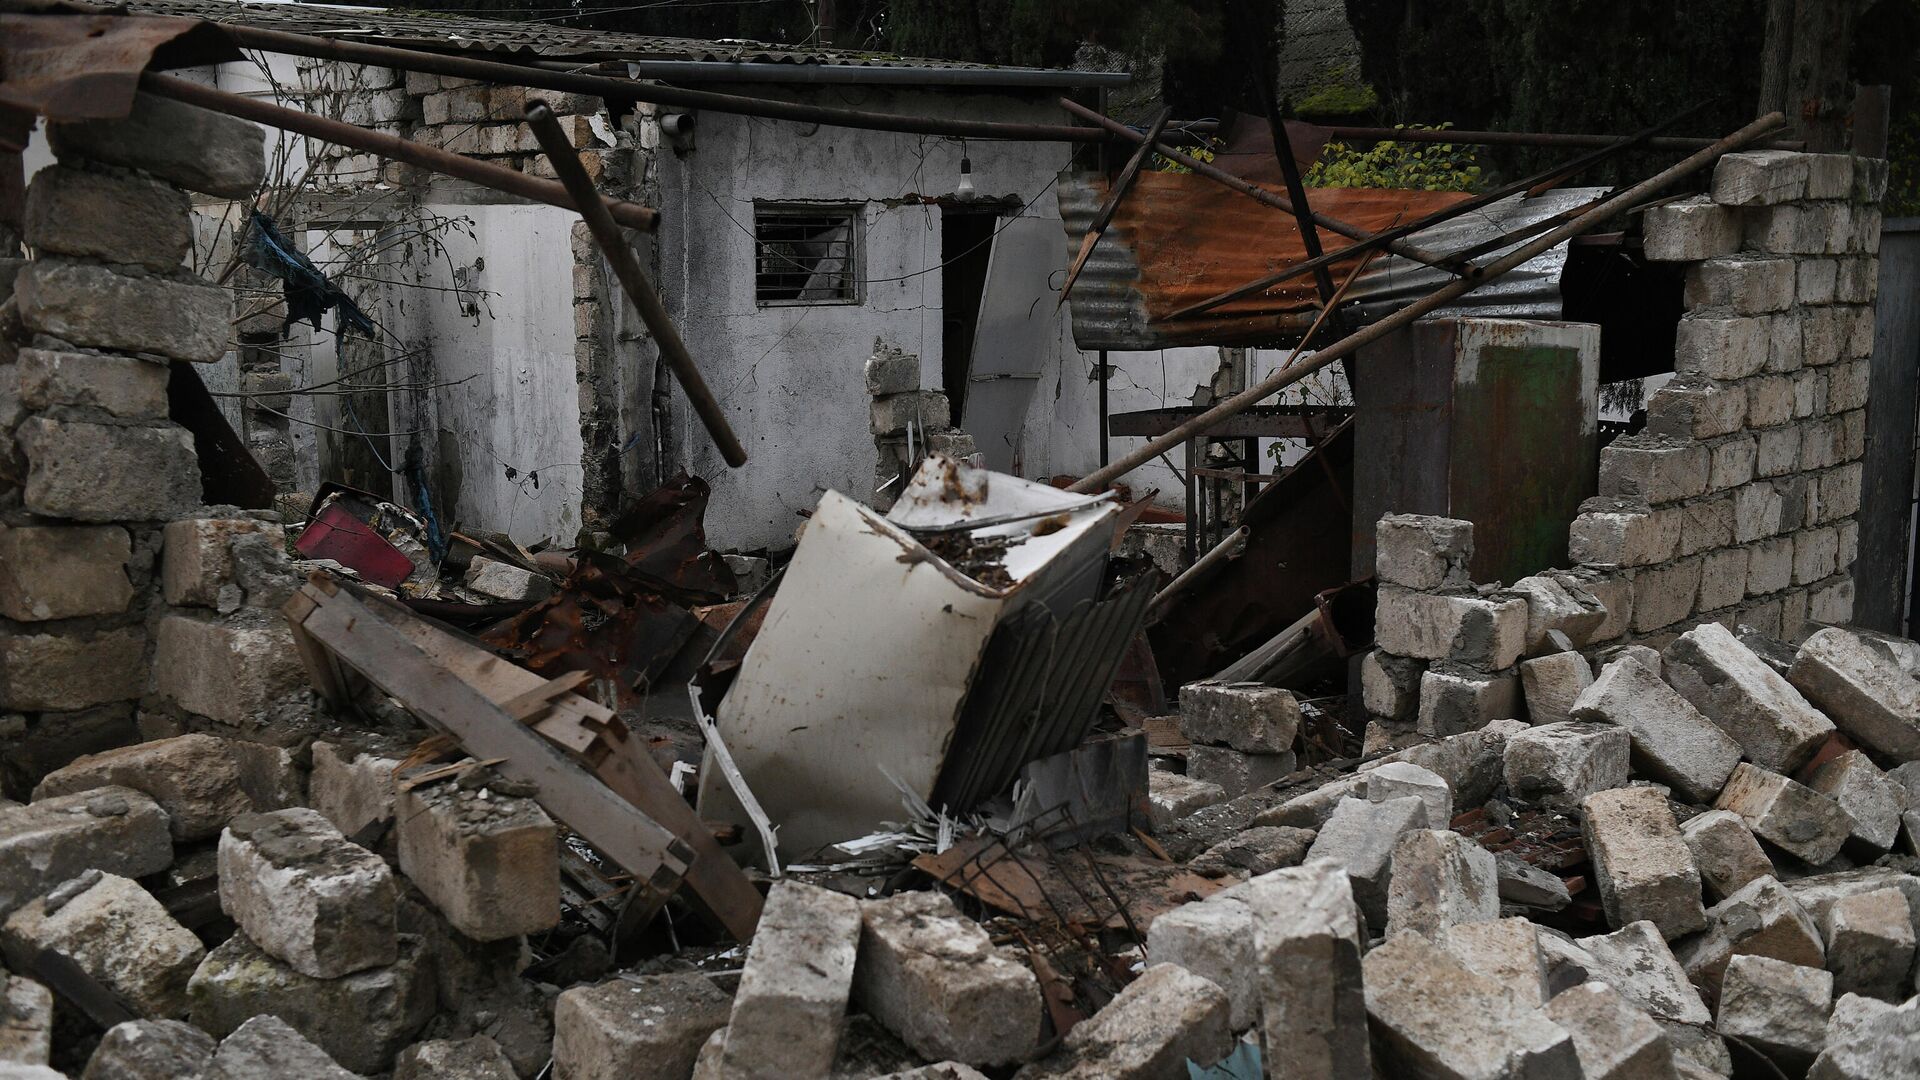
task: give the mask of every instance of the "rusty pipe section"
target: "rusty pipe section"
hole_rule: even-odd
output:
[[[562,184],[440,149],[332,119],[146,71],[141,77],[141,87],[148,92],[214,111],[356,149],[471,182],[512,195],[565,209],[580,209]],[[615,221],[626,227],[651,232],[659,226],[658,210],[593,194],[593,201]]]
[[[668,360],[695,410],[729,466],[737,468],[745,464],[747,456],[654,289],[610,213],[602,203],[552,109],[543,102],[533,101],[526,106],[526,119],[601,251],[609,260],[619,282],[654,337],[662,355]]]
[[[1582,149],[1605,148],[1618,141],[1620,136],[1592,134],[1480,131],[1343,126],[1318,126],[1329,139],[1351,142],[1411,142],[1489,146],[1509,146]],[[1657,136],[1646,140],[1643,149],[1692,151],[1712,147],[1716,140],[1701,137]],[[1804,150],[1805,142],[1792,140],[1773,140],[1754,144],[1754,149]]]
[[[1662,171],[1605,200],[1587,212],[1485,266],[1477,277],[1455,280],[1413,304],[1322,349],[1302,361],[1289,364],[1256,385],[1233,396],[1076,482],[1067,490],[1084,493],[1103,490],[1112,481],[1162,453],[1208,431],[1212,427],[1317,370],[1391,334],[1478,287],[1496,279],[1572,237],[1588,231],[1675,182],[1715,163],[1722,155],[1737,150],[1785,125],[1784,115],[1774,111]]]

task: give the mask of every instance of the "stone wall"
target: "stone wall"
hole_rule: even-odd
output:
[[[1860,502],[1884,160],[1766,151],[1729,155],[1716,167],[1711,194],[1664,204],[1645,214],[1645,249],[1648,259],[1688,263],[1674,378],[1651,396],[1645,429],[1601,450],[1598,495],[1584,504],[1570,531],[1569,569],[1543,572],[1504,588],[1469,582],[1463,570],[1473,531],[1467,522],[1391,514],[1379,524],[1377,645],[1361,666],[1363,706],[1374,718],[1429,735],[1446,735],[1516,714],[1525,659],[1579,648],[1591,658],[1627,643],[1660,646],[1705,618],[1773,637],[1794,636],[1805,621],[1846,622],[1851,618]]]

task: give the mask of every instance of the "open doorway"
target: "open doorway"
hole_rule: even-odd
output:
[[[941,246],[943,310],[942,323],[942,385],[950,403],[953,424],[963,427],[966,401],[977,321],[982,300],[994,232],[999,219],[993,208],[969,209],[942,207],[942,235]]]

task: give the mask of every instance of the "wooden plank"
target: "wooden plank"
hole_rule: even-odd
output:
[[[535,786],[537,801],[563,823],[664,898],[683,875],[689,861],[687,845],[527,727],[507,716],[495,703],[343,591],[325,596],[323,584],[311,583],[304,589],[316,605],[301,625],[346,664],[422,718],[456,736],[472,756],[502,759],[495,769],[503,775]]]
[[[51,948],[44,948],[32,956],[24,973],[39,981],[59,996],[72,1004],[102,1028],[109,1029],[121,1023],[138,1019],[139,1015],[112,990],[95,979],[70,957]]]
[[[547,681],[502,703],[501,709],[516,720],[528,722],[552,707],[554,699],[573,691],[590,677],[590,673],[585,671],[572,671]]]
[[[643,747],[630,738],[617,721],[600,734],[611,752],[592,768],[599,780],[683,841],[693,854],[684,876],[706,914],[741,942],[751,938],[764,900],[752,882],[724,850]],[[483,696],[495,701],[506,701],[530,691],[544,682],[541,676],[434,627],[395,605],[376,605],[369,610]],[[605,712],[604,708],[577,696],[560,698],[556,709],[579,704]]]

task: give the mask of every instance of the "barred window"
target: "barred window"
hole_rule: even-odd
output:
[[[846,304],[859,302],[859,214],[856,206],[757,206],[755,211],[756,301],[761,305],[818,304]]]

